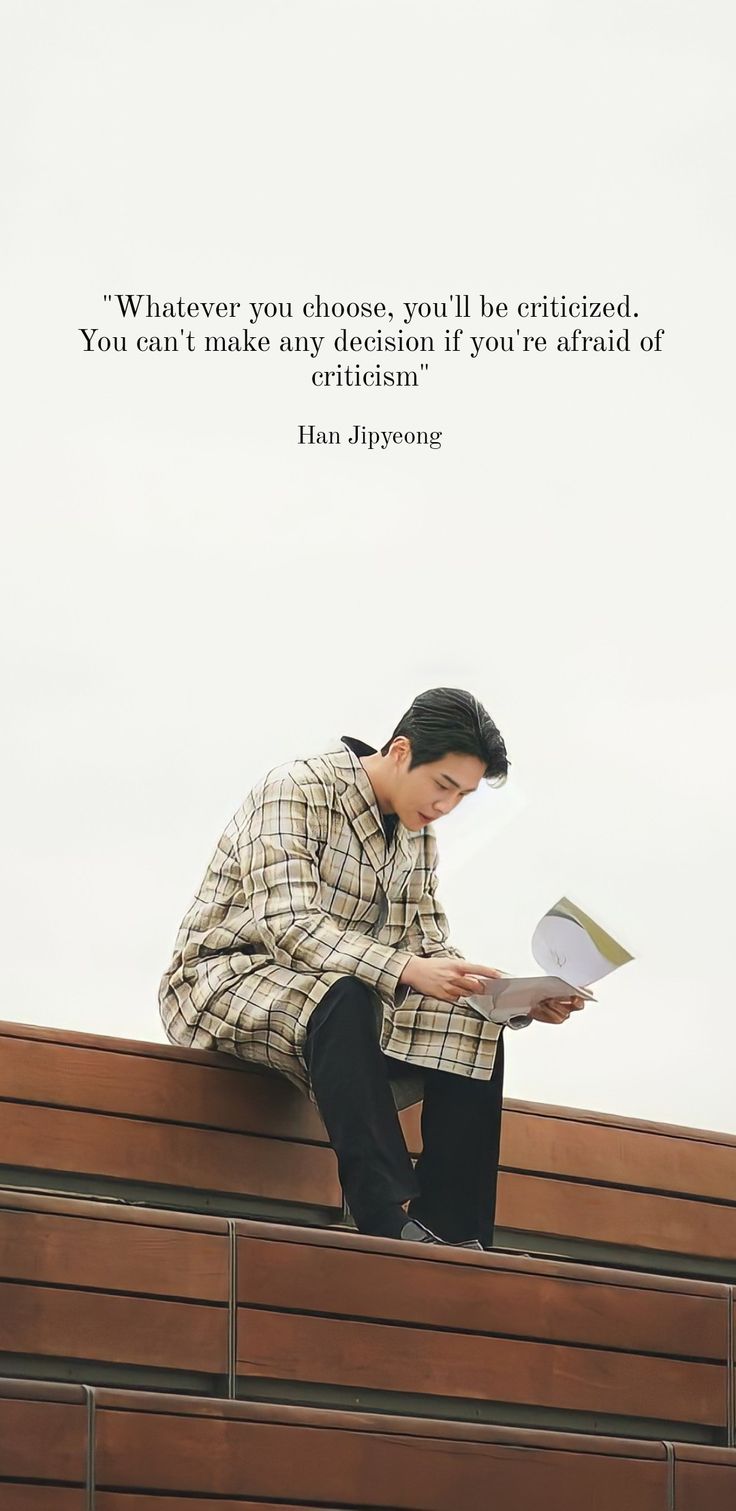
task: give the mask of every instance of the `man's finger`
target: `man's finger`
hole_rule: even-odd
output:
[[[479,977],[484,977],[496,979],[503,977],[504,973],[494,968],[468,962],[461,962],[459,967],[463,974],[467,973]]]
[[[546,1021],[557,1022],[566,1021],[569,1015],[569,1010],[562,1005],[559,999],[546,999],[540,1003],[540,1007],[545,1013]]]

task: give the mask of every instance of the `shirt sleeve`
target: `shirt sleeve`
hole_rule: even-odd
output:
[[[449,927],[446,915],[437,895],[438,878],[436,869],[433,865],[430,874],[427,889],[421,899],[416,915],[405,936],[405,947],[411,954],[427,957],[435,955],[450,956],[461,959],[465,958],[459,950],[448,943]]]
[[[267,782],[238,838],[238,853],[245,903],[250,908],[258,936],[279,966],[318,973],[326,972],[352,974],[393,999],[401,975],[411,957],[408,949],[397,950],[380,943],[370,934],[343,926],[323,908],[319,867],[320,846],[323,841],[320,813],[308,791],[289,776]]]

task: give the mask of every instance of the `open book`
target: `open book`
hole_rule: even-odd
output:
[[[528,1014],[531,1008],[546,1000],[559,1000],[577,996],[586,1000],[595,1000],[588,987],[632,959],[631,955],[599,925],[568,899],[563,897],[542,917],[533,934],[531,945],[534,960],[548,973],[542,976],[485,978],[483,992],[466,998],[477,1011],[496,1022],[511,1022]]]

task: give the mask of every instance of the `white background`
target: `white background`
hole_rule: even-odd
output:
[[[175,934],[221,829],[262,770],[348,732],[380,745],[416,692],[439,683],[471,688],[487,706],[509,745],[512,780],[438,825],[443,896],[456,944],[469,955],[517,973],[530,968],[529,937],[540,914],[564,892],[618,937],[636,956],[569,1025],[508,1035],[507,1095],[733,1131],[733,539],[726,444],[733,410],[733,15],[731,3],[536,3],[145,0],[119,3],[4,1],[4,440],[2,1017],[131,1037],[162,1039],[155,997]],[[510,302],[556,295],[633,299],[632,340],[663,327],[662,353],[433,358],[417,389],[315,390],[307,358],[84,353],[79,327],[112,328],[103,292],[149,292],[158,299],[436,299],[460,290]],[[442,429],[443,448],[298,447],[297,426]]]

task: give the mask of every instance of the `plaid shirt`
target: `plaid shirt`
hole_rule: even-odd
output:
[[[437,1068],[485,1080],[491,1076],[500,1026],[482,1019],[469,1005],[445,1003],[398,985],[410,955],[462,955],[448,944],[448,922],[437,898],[436,839],[430,827],[416,833],[397,822],[393,844],[387,843],[375,794],[358,756],[372,753],[371,747],[345,738],[335,749],[273,770],[250,793],[220,839],[199,890],[182,923],[159,995],[161,1017],[169,1039],[190,1047],[224,1050],[280,1071],[306,1092],[310,1089],[302,1052],[309,1016],[335,981],[352,974],[374,989],[381,1018],[381,1045],[388,1054],[419,1068]],[[394,1093],[402,1104],[421,1096],[421,1080],[399,1080]]]

